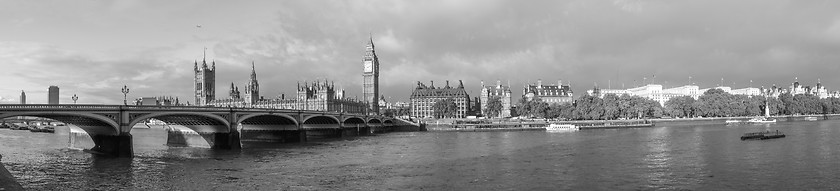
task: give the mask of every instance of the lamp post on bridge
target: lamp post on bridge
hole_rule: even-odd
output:
[[[71,98],[74,102],[74,106],[75,105],[78,99],[78,97],[75,93]]]
[[[129,87],[128,89],[127,85],[123,85],[125,86],[121,89],[121,91],[124,95],[124,105],[127,105],[127,95],[129,92]]]

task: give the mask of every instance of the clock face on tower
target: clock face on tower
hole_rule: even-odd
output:
[[[364,72],[372,72],[373,67],[372,65],[372,61],[365,61],[364,66]]]

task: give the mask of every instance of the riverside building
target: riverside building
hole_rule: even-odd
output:
[[[486,86],[482,80],[481,85],[482,87],[480,96],[478,102],[480,106],[480,111],[483,116],[490,117],[497,117],[495,116],[488,116],[487,103],[492,98],[499,98],[502,104],[502,108],[500,112],[498,117],[511,117],[512,93],[509,86],[502,86],[501,81],[497,80],[496,86]]]
[[[451,98],[453,99],[457,107],[455,118],[464,118],[469,114],[470,98],[465,89],[464,88],[462,81],[459,80],[459,87],[450,87],[448,80],[445,87],[439,88],[435,87],[433,80],[430,86],[426,86],[424,83],[418,82],[410,97],[411,110],[410,113],[411,117],[418,118],[434,118],[434,112],[433,105],[439,101]]]
[[[538,80],[537,84],[530,84],[526,85],[523,89],[523,96],[527,101],[533,100],[537,98],[549,104],[556,104],[571,103],[573,100],[573,93],[569,85],[563,85],[561,80],[557,84],[547,85],[543,85],[542,80]]]

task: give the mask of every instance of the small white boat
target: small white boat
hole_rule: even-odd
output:
[[[738,123],[742,123],[742,121],[730,119],[731,120],[726,120],[725,123],[730,124]]]
[[[776,123],[776,119],[770,119],[763,117],[756,117],[747,121],[747,122],[752,123]]]
[[[758,116],[747,121],[745,122],[750,123],[776,123],[776,119],[770,119],[769,110],[768,106],[767,108],[766,106],[764,109],[764,116]],[[768,105],[767,99],[766,101],[765,99],[765,105]],[[768,98],[764,98],[766,99]]]
[[[574,131],[578,131],[579,129],[580,128],[576,126],[571,124],[549,124],[549,126],[545,128],[547,132],[557,132]]]
[[[805,118],[804,119],[804,120],[809,121],[815,121],[819,119],[816,117],[807,117]]]

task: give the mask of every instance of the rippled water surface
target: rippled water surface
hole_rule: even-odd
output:
[[[327,140],[296,144],[245,143],[243,150],[216,150],[165,146],[166,132],[160,129],[133,129],[136,158],[126,159],[94,157],[80,150],[68,148],[68,136],[66,131],[50,134],[0,129],[0,153],[6,166],[25,188],[37,190],[78,190],[83,189],[120,190],[373,190],[382,189],[411,190],[562,190],[623,190],[676,189],[711,190],[839,190],[840,184],[840,120],[811,122],[784,122],[768,125],[662,125],[652,128],[597,130],[562,133],[530,132],[427,132],[393,133],[344,139]],[[787,138],[759,141],[741,141],[738,137],[747,131],[780,130],[788,134]]]

